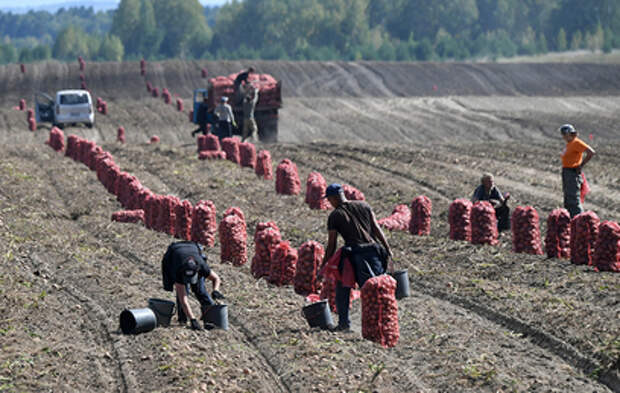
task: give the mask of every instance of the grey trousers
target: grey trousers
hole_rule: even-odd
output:
[[[581,203],[580,196],[582,181],[581,173],[578,170],[570,168],[562,168],[562,183],[564,199],[564,207],[569,211],[571,218],[583,212],[583,207]]]

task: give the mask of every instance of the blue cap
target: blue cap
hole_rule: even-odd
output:
[[[332,183],[334,184],[331,184],[326,188],[325,197],[334,196],[341,194],[344,192],[341,185],[337,183]]]

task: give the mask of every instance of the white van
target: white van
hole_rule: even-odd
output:
[[[61,127],[65,124],[84,123],[87,127],[92,128],[95,120],[94,116],[93,103],[90,93],[85,90],[61,90],[56,93],[55,108],[55,124]]]
[[[55,100],[49,100],[49,96],[39,93],[35,99],[36,103],[37,121],[48,121],[61,129],[68,124],[74,125],[81,122],[91,129],[94,124],[95,118],[92,99],[90,93],[85,90],[62,90],[57,92]],[[53,112],[50,110],[53,105]]]

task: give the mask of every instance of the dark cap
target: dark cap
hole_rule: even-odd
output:
[[[336,196],[344,193],[343,189],[341,185],[337,183],[332,183],[334,184],[330,184],[326,189],[324,198],[325,197],[326,198],[330,196]]]
[[[198,266],[194,259],[188,258],[182,265],[181,270],[182,268],[182,276],[183,284],[196,284],[198,280]]]
[[[560,127],[559,130],[563,135],[570,134],[576,134],[577,132],[573,125],[569,124],[565,124]]]

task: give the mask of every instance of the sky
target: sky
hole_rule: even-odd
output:
[[[119,0],[46,0],[27,0],[23,1],[9,0],[0,0],[0,11],[25,12],[31,9],[42,9],[52,11],[63,6],[78,6],[82,5],[87,6],[93,6],[96,10],[114,8],[121,1]],[[213,6],[216,5],[220,5],[227,2],[227,0],[199,0],[201,4]]]

